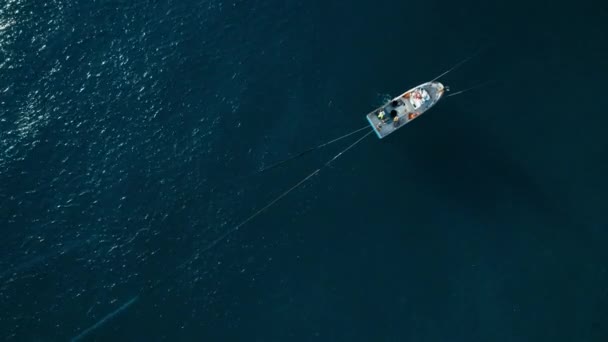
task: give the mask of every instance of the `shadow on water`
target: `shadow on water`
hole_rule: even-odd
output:
[[[559,198],[550,196],[549,192],[519,158],[508,151],[500,142],[500,137],[494,137],[473,114],[445,104],[434,109],[433,114],[423,118],[424,122],[418,122],[418,127],[410,127],[409,136],[404,139],[394,139],[388,142],[392,148],[405,148],[404,144],[420,144],[421,148],[408,148],[406,158],[402,159],[408,165],[398,165],[399,168],[411,168],[418,181],[430,188],[430,192],[435,193],[452,201],[464,204],[481,216],[493,217],[498,210],[524,206],[553,223],[563,224],[572,221]]]

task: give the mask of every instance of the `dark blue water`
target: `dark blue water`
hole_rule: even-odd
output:
[[[10,0],[0,3],[0,271],[0,330],[2,339],[18,341],[106,340],[183,341],[603,341],[608,340],[608,146],[605,86],[608,64],[608,6],[601,2],[554,3],[388,2],[170,1],[54,1]],[[337,144],[260,175],[249,176],[257,169],[367,124],[363,116],[387,99],[439,74],[483,46],[487,48],[469,63],[442,79],[455,91],[488,80],[497,80],[491,86],[444,100],[428,114],[383,141],[370,137],[267,211],[209,249],[217,239],[349,145]]]

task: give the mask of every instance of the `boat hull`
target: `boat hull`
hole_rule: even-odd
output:
[[[427,82],[413,88],[394,98],[384,105],[367,114],[367,119],[377,135],[380,139],[384,138],[417,118],[426,112],[436,104],[442,97],[445,92],[445,86],[439,82]]]

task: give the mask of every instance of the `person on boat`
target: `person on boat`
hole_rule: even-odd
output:
[[[394,127],[398,127],[400,123],[400,119],[399,116],[395,116],[393,119],[393,125]]]
[[[395,128],[396,127],[399,125],[399,119],[398,112],[396,110],[392,110],[390,114],[393,120],[393,124]]]
[[[378,115],[378,118],[383,121],[385,114],[385,113],[382,109]]]

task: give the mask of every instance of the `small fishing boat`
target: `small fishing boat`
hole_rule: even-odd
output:
[[[440,100],[447,89],[443,84],[439,82],[432,81],[417,86],[394,98],[386,104],[367,114],[367,119],[374,130],[378,138],[382,139],[426,112]]]

